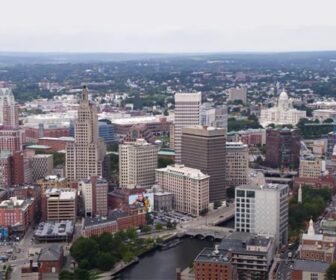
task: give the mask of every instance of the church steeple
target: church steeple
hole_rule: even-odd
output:
[[[309,222],[308,233],[307,231],[308,235],[313,236],[315,235],[314,223],[312,219],[311,218]]]

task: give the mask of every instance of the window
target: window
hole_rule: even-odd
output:
[[[247,191],[246,193],[246,197],[251,198],[255,198],[255,192],[253,191]]]
[[[237,197],[244,197],[245,195],[245,191],[243,190],[237,190]]]
[[[310,278],[310,280],[318,280],[318,274],[316,273],[311,273]]]

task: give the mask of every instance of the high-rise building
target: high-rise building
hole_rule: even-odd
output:
[[[209,176],[204,174],[199,169],[190,168],[183,165],[179,165],[175,164],[175,166],[169,166],[156,170],[156,180],[162,190],[173,194],[173,208],[178,211],[190,214],[198,217],[202,212],[208,208],[209,200]]]
[[[155,169],[157,168],[158,160],[158,146],[147,143],[144,139],[137,139],[137,142],[132,142],[121,144],[119,146],[119,183],[121,188],[149,187],[151,187],[155,182]]]
[[[296,129],[291,129],[285,128],[283,129],[271,129],[267,130],[266,139],[266,162],[267,166],[274,168],[293,168],[299,166],[300,154],[300,149],[301,147],[299,131]]]
[[[182,163],[188,167],[198,169],[210,176],[209,188],[210,202],[225,200],[226,196],[225,180],[226,176],[225,166],[226,160],[226,148],[225,129],[221,128],[208,127],[199,125],[197,126],[182,128]]]
[[[18,107],[15,103],[15,99],[11,89],[9,88],[0,88],[0,125],[1,125],[6,128],[17,128],[18,126]]]
[[[69,180],[79,180],[87,178],[91,176],[102,176],[103,161],[106,151],[106,147],[102,139],[98,138],[98,124],[97,109],[95,105],[88,101],[88,91],[86,87],[84,87],[81,97],[81,99],[78,111],[78,117],[75,123],[75,143],[68,143],[66,151],[66,175]]]
[[[91,177],[90,179],[81,180],[79,183],[79,189],[81,192],[83,198],[85,211],[85,216],[89,216],[92,217],[97,215],[102,216],[107,216],[108,210],[107,202],[108,192],[108,184],[106,180],[102,178]]]
[[[174,146],[176,154],[175,163],[181,163],[181,148],[182,128],[187,126],[198,125],[200,122],[200,109],[202,100],[202,96],[200,92],[196,93],[175,93],[175,108],[174,131],[174,142],[175,140]]]
[[[326,153],[328,158],[331,158],[333,153],[334,148],[336,144],[336,134],[335,132],[331,132],[328,134],[327,143],[327,151]]]
[[[76,189],[66,188],[64,189],[47,189],[42,196],[42,221],[53,221],[76,220]]]
[[[11,164],[11,153],[8,151],[1,151],[0,154],[0,188],[7,188],[11,186],[12,179]]]
[[[272,184],[267,184],[265,185],[244,185],[236,187],[235,192],[235,230],[241,232],[248,232],[257,234],[261,234],[274,237],[277,246],[287,244],[288,238],[288,192],[289,190],[288,185]]]
[[[226,163],[225,167],[226,173],[225,172],[226,180],[226,187],[233,187],[248,183],[247,182],[249,163],[249,155],[248,146],[240,142],[226,142]]]
[[[203,103],[201,107],[200,118],[200,124],[205,126],[209,126],[218,128],[222,128],[226,130],[227,132],[228,118],[228,114],[227,107],[223,105],[223,106],[212,107],[209,103]]]

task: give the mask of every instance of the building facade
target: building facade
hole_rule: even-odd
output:
[[[84,203],[85,212],[85,216],[93,217],[97,215],[102,216],[107,216],[108,212],[107,200],[108,194],[108,184],[106,180],[102,178],[91,177],[91,179],[81,180],[79,183],[79,189],[81,193]]]
[[[289,189],[287,185],[273,184],[266,184],[268,185],[254,186],[248,186],[248,185],[236,187],[235,192],[235,230],[241,232],[247,232],[272,236],[275,238],[275,242],[277,246],[287,244],[288,236],[288,191]]]
[[[66,188],[64,189],[47,189],[42,196],[42,221],[50,221],[75,220],[77,212],[76,201],[76,189]]]
[[[247,104],[247,89],[246,87],[242,87],[240,88],[230,88],[228,91],[228,101],[233,101],[238,100],[242,101],[243,104]]]
[[[271,129],[267,130],[266,143],[266,157],[265,161],[267,166],[274,168],[294,168],[299,166],[300,156],[300,149],[301,147],[299,131],[295,129]]]
[[[226,106],[225,105],[216,107],[213,108],[209,103],[203,103],[201,107],[200,118],[200,125],[213,127],[226,129],[225,130],[227,131],[228,119],[228,111]]]
[[[196,93],[175,93],[175,106],[174,129],[174,146],[176,154],[175,163],[181,163],[182,158],[181,157],[182,128],[189,126],[198,125],[200,122],[200,113],[202,98],[202,96],[200,92]]]
[[[233,187],[248,183],[247,182],[249,163],[249,155],[248,146],[239,142],[226,142],[226,156],[225,167],[226,187]]]
[[[310,178],[315,178],[315,179],[319,178],[322,174],[322,160],[319,158],[301,158],[300,161],[299,173],[299,177]]]
[[[158,160],[158,153],[159,147],[148,143],[143,139],[139,139],[135,142],[131,142],[119,145],[119,183],[121,188],[149,187],[151,187],[155,182],[155,169],[157,168]]]
[[[156,180],[162,190],[173,194],[173,208],[177,211],[190,214],[194,216],[198,216],[208,208],[209,200],[209,176],[202,173],[200,170],[176,164],[175,166],[169,166],[156,170]]]
[[[0,123],[3,127],[8,128],[17,128],[18,126],[18,106],[16,105],[14,96],[11,89],[9,88],[0,88]]]
[[[221,128],[208,127],[204,126],[194,126],[192,127],[186,127],[182,129],[182,145],[181,147],[182,163],[186,166],[197,169],[210,176],[209,187],[210,202],[225,200],[226,196],[226,187],[225,183],[226,177],[226,144],[225,129]]]
[[[75,143],[68,143],[66,150],[66,175],[69,180],[78,180],[87,178],[91,176],[102,176],[103,165],[103,161],[106,151],[106,147],[102,139],[98,138],[98,124],[97,109],[95,105],[89,102],[88,95],[88,91],[86,87],[84,87],[81,97],[81,99],[78,111],[78,117],[75,123]]]
[[[31,159],[32,169],[33,181],[35,181],[38,179],[43,178],[47,176],[52,174],[53,166],[53,155],[51,154],[35,154]]]

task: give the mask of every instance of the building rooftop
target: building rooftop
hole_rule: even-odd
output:
[[[184,176],[191,179],[205,179],[209,178],[209,176],[203,173],[198,169],[187,167],[184,165],[180,164],[176,164],[174,165],[170,165],[164,168],[156,169],[157,171],[166,172],[170,173],[171,174],[182,176]]]
[[[227,149],[242,148],[248,148],[248,145],[244,144],[241,142],[226,142],[226,147]]]
[[[42,222],[38,225],[37,229],[34,233],[35,236],[40,237],[55,237],[59,236],[59,237],[63,236],[72,235],[74,231],[74,224],[72,221],[68,220],[69,221],[51,222]]]
[[[40,255],[38,259],[40,261],[57,261],[59,260],[63,250],[61,245],[59,244],[53,244],[46,248],[42,248],[41,251]]]
[[[86,217],[84,220],[84,228],[87,227],[94,226],[107,223],[116,222],[117,222],[117,219],[128,216],[128,213],[124,211],[118,209],[113,211],[107,216],[109,217]]]
[[[168,121],[171,121],[169,120],[168,120],[167,116],[159,115],[155,116],[146,116],[134,117],[118,119],[111,120],[112,124],[125,125],[143,124],[152,123],[159,123],[164,119]]]
[[[223,264],[224,263],[230,263],[230,259],[231,259],[229,251],[225,250],[220,250],[215,247],[216,248],[204,248],[198,255],[195,259],[194,261],[201,262],[209,262],[213,263],[214,262]]]
[[[45,192],[46,195],[49,196],[49,199],[53,199],[54,197],[51,196],[55,195],[59,195],[55,198],[58,199],[65,200],[75,199],[76,197],[76,190],[71,188],[64,188],[60,189],[54,188],[49,188],[51,189],[47,189]]]
[[[287,188],[289,186],[286,184],[280,184],[268,183],[265,185],[245,185],[237,186],[237,189],[248,190],[261,190],[268,191],[279,190]]]
[[[174,150],[160,150],[158,153],[158,155],[164,155],[171,156],[175,156],[176,154]]]
[[[50,146],[44,145],[40,145],[34,144],[36,145],[32,145],[25,147],[28,149],[37,149],[46,150],[51,148]]]
[[[294,261],[293,270],[299,270],[311,272],[323,273],[328,269],[329,265],[328,263],[319,261],[303,260],[298,259]]]
[[[38,139],[42,140],[46,140],[61,141],[74,141],[74,137],[68,137],[64,136],[62,137],[42,137]]]

